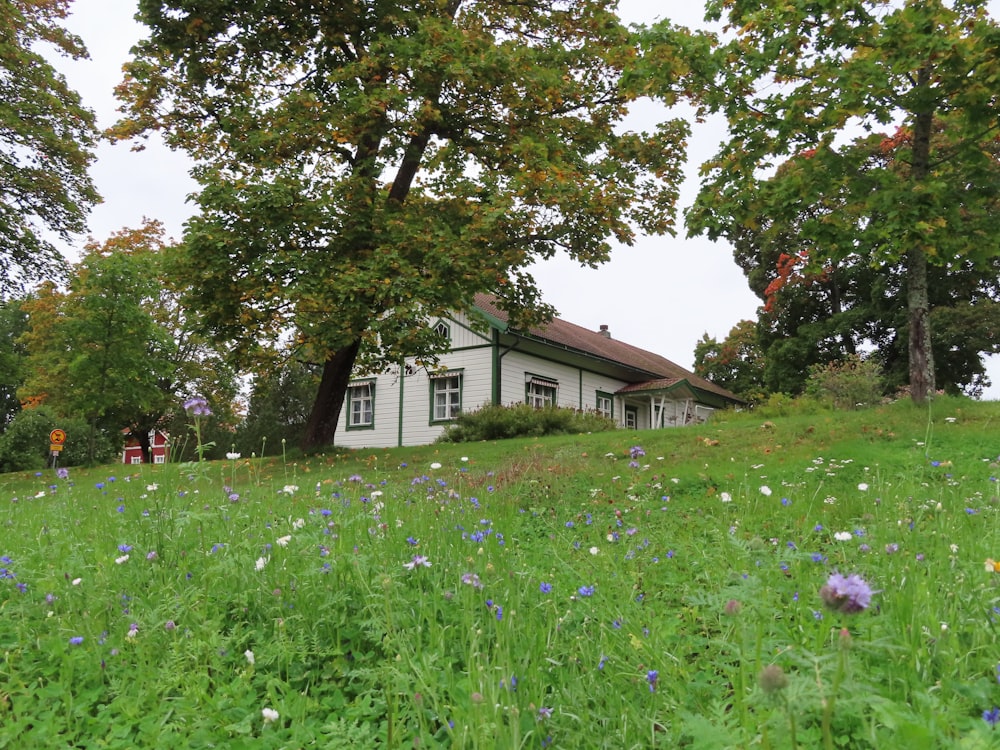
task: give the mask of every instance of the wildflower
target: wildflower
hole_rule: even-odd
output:
[[[730,503],[732,500],[732,495],[728,492],[722,492],[720,495],[720,500],[724,503]]]
[[[646,677],[647,684],[648,683],[650,692],[655,692],[655,690],[658,678],[658,670],[648,670]]]
[[[434,462],[429,465],[432,470],[436,470],[442,468],[442,464],[438,462]]]
[[[299,487],[296,485],[286,485],[282,488],[281,492],[288,495],[293,495],[298,491]]]
[[[729,616],[734,616],[740,613],[742,606],[741,602],[734,599],[729,599],[724,607],[725,614]]]
[[[770,694],[775,693],[787,687],[788,683],[788,679],[782,668],[778,665],[774,664],[770,664],[761,671],[758,678],[759,685],[764,692]]]
[[[846,577],[839,573],[832,573],[826,583],[820,590],[820,596],[824,602],[830,609],[845,613],[853,613],[862,611],[868,607],[873,593],[868,583],[855,573]]]
[[[158,489],[158,485],[155,483],[153,483],[146,486],[146,490],[149,492],[154,492]]]
[[[538,710],[538,720],[544,720],[550,718],[552,715],[552,709],[547,707],[540,707]]]
[[[578,590],[578,594],[583,597],[589,597],[593,595],[595,590],[594,586],[588,586],[584,585],[586,586],[581,586]]]
[[[1000,708],[995,707],[991,710],[983,711],[982,716],[983,720],[991,727],[995,727],[1000,721]]]
[[[461,578],[461,582],[466,585],[469,585],[476,589],[482,589],[483,585],[478,575],[474,573],[464,573]]]
[[[85,639],[81,636],[74,636],[69,639],[69,643],[72,645],[81,645]]]
[[[630,448],[629,454],[632,459],[636,459],[644,456],[647,454],[641,446],[634,446]]]
[[[899,548],[898,544],[894,543],[890,543],[885,545],[885,552],[887,555],[897,552]]]
[[[763,484],[759,489],[760,493],[766,496],[769,496],[773,493],[769,486]]]
[[[212,412],[206,400],[200,396],[196,396],[184,402],[183,407],[191,416],[210,416]]]
[[[407,544],[411,546],[417,546],[419,543],[418,539],[414,538],[413,536],[409,536],[406,540]]]
[[[122,544],[118,546],[118,550],[123,553],[127,553],[131,551],[132,550],[132,546],[127,544]]]
[[[255,563],[255,568],[257,572],[262,571],[269,561],[269,557],[262,556],[257,559]]]
[[[843,531],[841,532],[836,532],[833,537],[838,541],[850,541],[853,537],[852,532]]]
[[[82,583],[82,578],[77,577],[79,578],[76,578],[71,581],[71,585],[76,586],[80,585],[81,581]]]
[[[277,538],[276,543],[281,547],[286,547],[291,540],[291,535],[288,535]]]
[[[870,486],[866,483],[862,482],[857,485],[859,491],[864,492],[868,490]]]
[[[404,569],[413,570],[421,566],[426,567],[430,567],[431,563],[427,557],[419,554],[413,556],[410,562],[404,564]]]
[[[255,656],[253,650],[248,649],[244,652],[244,656],[248,664],[252,666],[255,665]]]
[[[1000,562],[995,561],[989,557],[985,562],[985,568],[987,572],[991,572],[1000,573]]]
[[[277,721],[279,717],[279,713],[275,710],[269,707],[264,707],[261,711],[264,723],[265,724],[271,723]]]
[[[131,623],[128,631],[126,635],[126,639],[133,639],[137,636],[138,632],[138,625],[135,623]]]
[[[164,625],[164,629],[168,631],[173,631],[176,627],[176,623],[172,620],[168,620]]]
[[[129,554],[125,554],[120,556],[115,559],[115,563],[119,565],[123,564],[129,560]]]
[[[552,588],[551,584],[546,582],[541,582],[539,585],[539,591],[544,594],[548,594],[551,592]]]
[[[498,622],[502,621],[503,615],[503,607],[500,605],[495,605],[495,615]]]
[[[600,551],[598,547],[594,546],[591,546],[589,550],[590,554],[595,556],[598,555]]]
[[[67,468],[58,468],[56,474],[59,479],[68,479],[69,475],[69,472]]]
[[[237,460],[241,458],[241,454],[236,452],[227,452],[226,455],[227,460]]]

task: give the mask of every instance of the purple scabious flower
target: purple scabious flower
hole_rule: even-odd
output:
[[[846,576],[836,572],[830,575],[826,583],[820,590],[820,596],[825,604],[832,610],[844,613],[856,613],[864,610],[869,606],[873,592],[869,584],[857,574]]]
[[[630,448],[629,453],[631,458],[635,459],[643,457],[647,454],[641,446],[634,446]]]
[[[183,407],[186,412],[193,416],[209,416],[213,413],[208,405],[207,400],[200,396],[196,396],[184,402]]]

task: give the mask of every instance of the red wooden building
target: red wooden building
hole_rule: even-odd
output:
[[[161,430],[154,429],[149,432],[150,452],[153,464],[162,464],[167,462],[169,455],[169,436]],[[124,464],[139,464],[144,463],[145,459],[139,439],[126,429],[125,433],[126,437],[122,460]]]

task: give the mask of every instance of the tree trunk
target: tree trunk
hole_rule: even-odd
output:
[[[925,403],[935,390],[935,381],[929,313],[929,299],[927,273],[927,255],[923,238],[912,237],[906,253],[908,314],[909,322],[909,374],[911,398],[915,403]],[[933,124],[933,110],[929,108],[916,113],[914,120],[911,173],[911,179],[915,186],[927,180],[930,172],[930,153]],[[917,72],[916,88],[926,93],[931,84],[931,63],[925,63]]]
[[[353,366],[358,354],[361,342],[359,338],[351,344],[333,353],[325,361],[320,382],[301,445],[304,450],[314,450],[332,444],[350,380]]]
[[[934,361],[932,353],[926,254],[922,246],[910,248],[906,256],[907,272],[907,291],[909,330],[909,372],[911,399],[916,403],[924,403],[933,395],[935,388]]]

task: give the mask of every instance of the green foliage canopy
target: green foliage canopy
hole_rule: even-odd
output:
[[[764,215],[788,227],[799,216],[801,238],[810,244],[810,259],[820,265],[862,252],[871,264],[900,264],[905,269],[909,341],[909,376],[914,400],[923,400],[934,388],[926,265],[962,262],[987,263],[996,253],[994,213],[998,197],[995,150],[986,146],[997,137],[1000,28],[988,14],[986,0],[909,0],[895,4],[877,0],[838,0],[820,3],[803,0],[779,3],[709,0],[706,6],[710,18],[726,17],[732,36],[717,47],[714,64],[696,72],[707,82],[707,106],[726,115],[731,135],[713,160],[703,165],[702,191],[689,216],[690,231],[732,237]],[[862,169],[872,150],[852,147],[865,138],[876,138],[895,158]],[[767,181],[777,163],[795,156],[801,167],[780,181]],[[809,216],[800,211],[803,205],[813,208]]]
[[[96,132],[94,114],[82,105],[80,98],[40,52],[43,45],[53,46],[59,53],[78,60],[88,55],[81,41],[58,25],[66,17],[71,0],[3,0],[0,4],[0,299],[23,290],[28,284],[56,274],[65,266],[60,253],[43,232],[51,232],[63,239],[84,230],[86,213],[100,199],[86,170],[92,161]]]

